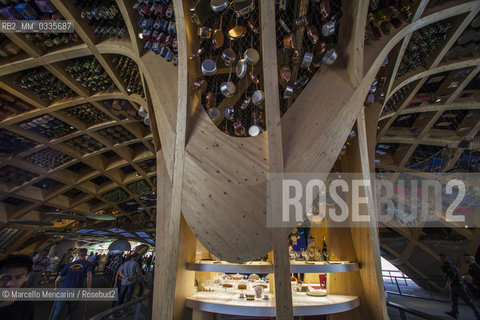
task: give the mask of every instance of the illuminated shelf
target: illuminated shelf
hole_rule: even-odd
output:
[[[275,317],[275,304],[273,300],[273,294],[264,292],[270,296],[270,300],[259,300],[249,301],[238,298],[239,291],[230,291],[228,292],[197,292],[192,296],[186,299],[185,305],[189,308],[202,311],[221,314],[258,317]],[[309,316],[338,313],[352,310],[359,306],[360,302],[358,296],[338,295],[330,295],[323,297],[316,297],[308,296],[304,293],[296,293],[293,297],[294,316]]]
[[[242,264],[237,264],[225,262],[215,263],[209,261],[198,263],[186,263],[186,269],[192,271],[212,272],[235,273],[259,273],[263,274],[268,273],[273,273],[273,267],[271,264],[260,262],[254,262]],[[293,261],[291,264],[291,272],[296,273],[334,273],[351,272],[359,270],[359,267],[357,263],[352,263],[345,261],[336,261],[328,263],[322,262],[300,262]]]

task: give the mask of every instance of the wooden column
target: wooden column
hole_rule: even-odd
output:
[[[262,42],[264,84],[268,141],[269,171],[275,173],[283,173],[284,169],[282,132],[281,126],[277,70],[277,63],[275,17],[275,2],[270,0],[260,0],[261,14]],[[292,296],[290,280],[290,268],[288,238],[290,230],[281,228],[276,228],[272,230],[273,255],[276,311],[276,319],[282,319],[289,320],[293,319],[293,313]],[[277,212],[280,219],[282,207],[280,203],[270,203],[273,212]]]

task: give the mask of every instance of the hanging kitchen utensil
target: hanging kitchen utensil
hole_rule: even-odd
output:
[[[280,79],[282,84],[285,84],[290,82],[291,81],[292,73],[291,69],[289,65],[286,65],[281,68],[280,69]]]
[[[299,80],[295,81],[294,86],[295,89],[298,89],[303,87],[308,83],[309,79],[306,75],[302,75],[297,79]]]
[[[244,59],[248,65],[256,65],[258,62],[260,58],[260,56],[257,50],[253,48],[250,48],[246,50],[244,54]]]
[[[224,35],[222,29],[223,14],[220,18],[220,24],[218,29],[216,29],[213,31],[212,42],[216,50],[222,47],[224,43]]]
[[[231,40],[236,40],[240,39],[244,37],[246,33],[246,28],[243,26],[237,25],[235,26],[229,30],[228,34],[228,38]]]
[[[240,106],[240,107],[241,110],[245,110],[250,104],[251,103],[251,99],[250,97],[246,97],[242,102]]]
[[[234,51],[230,48],[228,48],[222,51],[221,57],[224,62],[226,66],[231,66],[231,65],[236,59],[236,55]]]
[[[213,92],[208,92],[205,97],[205,103],[207,110],[214,107],[216,102],[215,96]]]
[[[245,128],[243,126],[240,120],[237,120],[237,121],[233,123],[234,131],[236,136],[245,136],[246,134]]]
[[[300,66],[302,68],[309,68],[313,60],[313,53],[309,52],[305,52],[303,58],[302,62]]]
[[[322,34],[325,38],[326,37],[333,35],[340,19],[341,17],[341,13],[338,13],[330,19],[331,20],[327,22],[322,25]]]
[[[337,54],[334,48],[328,50],[325,54],[322,60],[323,63],[329,65],[333,64],[337,58]]]
[[[202,62],[201,67],[202,73],[205,75],[215,75],[217,71],[217,67],[215,62],[214,61],[210,59],[207,59]]]
[[[253,0],[235,0],[233,4],[233,8],[235,13],[237,17],[243,17],[247,16],[252,12],[255,10],[255,1]]]
[[[215,12],[220,12],[224,10],[229,7],[229,6],[232,1],[233,0],[211,0],[210,3],[211,9]]]
[[[253,33],[255,34],[259,34],[259,30],[258,27],[257,27],[250,21],[248,21],[248,26]]]
[[[196,52],[191,55],[189,59],[191,60],[198,57],[202,55],[204,51],[204,48],[199,48]]]
[[[249,76],[252,82],[253,82],[256,84],[257,88],[260,82],[257,76],[252,72],[251,73],[250,71]],[[253,70],[253,67],[252,68]]]
[[[318,29],[313,25],[309,25],[306,29],[306,32],[309,39],[312,44],[316,45],[318,42],[320,38]]]
[[[256,106],[257,106],[263,103],[264,99],[264,92],[261,90],[256,90],[252,95],[252,103]]]
[[[237,62],[236,70],[236,74],[239,79],[243,79],[245,77],[247,70],[247,62],[244,60],[246,59],[242,59]]]
[[[252,115],[253,121],[253,125],[250,126],[248,130],[249,135],[252,136],[256,136],[260,134],[261,133],[261,129],[259,125],[258,127],[258,119],[255,111],[254,113],[253,111]]]
[[[296,37],[294,33],[287,34],[289,35],[284,36],[283,41],[283,47],[286,49],[295,49],[296,47]]]
[[[225,118],[230,121],[233,121],[235,116],[235,111],[233,106],[229,104],[225,110]]]
[[[294,89],[292,86],[287,85],[285,89],[283,97],[284,99],[288,99],[292,98],[293,93]]]
[[[218,108],[217,107],[213,107],[209,109],[208,108],[207,112],[211,119],[214,121],[218,120],[220,118],[221,114]]]
[[[305,15],[299,17],[294,20],[294,28],[298,30],[298,29],[306,27],[308,24],[309,26],[309,20],[307,16]]]
[[[213,14],[209,2],[211,1],[207,0],[196,0],[193,5],[190,9],[192,21],[198,25],[202,25],[206,23]]]
[[[330,0],[321,0],[320,3],[320,10],[321,20],[326,21],[328,18],[331,12],[330,4]]]
[[[292,32],[287,25],[283,20],[284,19],[279,18],[278,22],[280,26],[284,29],[284,31],[288,34],[292,33]]]
[[[234,95],[236,91],[236,87],[234,83],[230,81],[226,81],[228,82],[222,82],[220,86],[220,90],[223,95],[228,98],[230,98]]]
[[[197,35],[199,38],[206,39],[210,39],[212,36],[213,31],[211,28],[204,26],[199,26],[197,29]]]
[[[207,81],[203,79],[199,78],[197,78],[194,82],[193,86],[194,90],[200,92],[200,93],[204,93],[206,91],[207,87]]]

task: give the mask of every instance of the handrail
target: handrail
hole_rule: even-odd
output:
[[[147,294],[134,300],[130,301],[104,311],[90,318],[89,320],[101,320],[108,316],[109,315],[120,311],[140,302],[146,299],[152,298],[153,292],[151,292]]]
[[[387,306],[390,307],[398,309],[400,313],[401,319],[407,319],[405,315],[405,313],[409,313],[423,319],[432,320],[438,320],[438,317],[419,311],[399,304],[392,302],[387,302]]]

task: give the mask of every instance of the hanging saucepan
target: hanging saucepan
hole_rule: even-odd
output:
[[[336,26],[341,17],[341,13],[339,13],[337,14],[331,18],[331,20],[327,22],[322,25],[322,35],[325,37],[332,36],[330,35],[334,34]]]
[[[245,110],[249,105],[251,103],[251,99],[252,98],[248,97],[244,99],[241,104],[240,107],[241,110]]]
[[[211,9],[215,12],[220,12],[224,10],[229,6],[232,1],[233,0],[212,0],[210,1]]]
[[[232,121],[234,120],[235,112],[234,107],[230,105],[229,104],[225,110],[225,118],[228,120]]]
[[[460,45],[464,45],[474,40],[477,34],[475,30],[470,29],[465,32],[458,38],[457,43]]]
[[[237,62],[236,70],[236,74],[239,79],[241,79],[245,77],[247,70],[247,62],[244,60],[246,59],[242,59]]]
[[[228,48],[222,51],[221,57],[223,60],[226,66],[230,66],[236,59],[236,55],[234,51],[232,49]]]
[[[225,97],[230,98],[234,95],[236,91],[236,87],[234,83],[230,81],[225,82],[221,83],[220,88],[221,93],[222,93]]]
[[[328,50],[325,54],[322,60],[323,63],[329,65],[333,64],[337,58],[337,54],[334,48]]]
[[[308,76],[304,75],[301,75],[295,82],[294,84],[294,88],[297,89],[304,87],[308,82],[309,80]]]
[[[212,120],[214,120],[214,121],[220,118],[221,115],[219,109],[217,107],[213,107],[209,109],[208,108],[207,112]]]
[[[250,126],[248,132],[250,136],[256,136],[261,133],[261,129],[258,125],[258,121],[257,116],[255,112],[254,113],[253,111],[252,116],[254,122],[253,125]]]
[[[264,92],[261,90],[256,90],[252,95],[252,101],[255,106],[257,106],[263,103],[265,97],[264,96]]]
[[[309,68],[313,60],[313,53],[309,52],[305,52],[303,58],[301,65],[301,68]]]
[[[228,34],[228,38],[231,40],[236,40],[240,39],[244,37],[246,32],[246,28],[243,26],[237,25],[235,26],[229,30]]]
[[[233,8],[237,17],[243,17],[248,15],[255,10],[255,1],[253,0],[235,0],[234,5],[233,3]]]
[[[309,20],[307,16],[305,15],[299,17],[294,20],[294,27],[295,29],[299,29],[307,26],[308,24],[309,26]]]
[[[233,125],[236,137],[237,136],[245,136],[246,132],[245,129],[242,124],[240,120],[237,120],[237,121],[233,123]]]
[[[287,85],[285,89],[283,97],[284,99],[288,99],[292,98],[293,93],[294,89],[292,86]]]
[[[203,61],[201,67],[202,73],[205,75],[215,75],[217,71],[217,67],[215,62],[214,61],[210,59],[207,59]]]
[[[248,48],[244,53],[244,60],[250,65],[256,65],[258,62],[260,58],[260,56],[257,50],[253,48]]]

